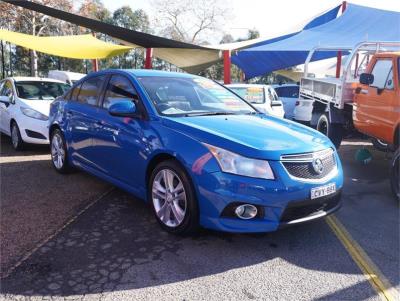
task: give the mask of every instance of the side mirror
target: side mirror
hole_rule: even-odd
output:
[[[371,85],[374,81],[374,75],[367,73],[362,73],[360,76],[359,82],[362,84],[367,85]]]
[[[13,97],[11,96],[0,96],[0,102],[3,103],[7,106],[11,103],[13,103]]]
[[[135,103],[132,101],[120,101],[111,105],[108,110],[109,114],[113,116],[124,117],[136,117],[139,115],[137,111]]]

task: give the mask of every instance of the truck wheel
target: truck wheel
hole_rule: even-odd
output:
[[[341,142],[343,138],[343,128],[342,124],[330,123],[327,113],[325,113],[320,116],[318,120],[316,129],[320,132],[327,136],[330,139],[337,149],[340,147]]]
[[[390,176],[391,188],[394,196],[396,200],[400,202],[400,181],[399,177],[400,171],[400,148],[398,148],[396,152],[394,154],[391,164],[391,171]]]
[[[371,141],[375,149],[385,152],[389,150],[389,144],[388,144],[383,141],[379,139],[373,138],[371,138]]]

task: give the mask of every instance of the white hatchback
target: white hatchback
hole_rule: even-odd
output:
[[[254,84],[229,84],[225,86],[227,87],[237,94],[250,103],[256,108],[262,112],[273,116],[283,118],[285,113],[283,106],[282,101],[280,101],[273,87],[268,85]]]
[[[23,77],[13,77],[4,79],[0,83],[0,131],[5,134],[11,136],[12,144],[15,150],[19,150],[23,149],[24,143],[45,144],[49,144],[48,131],[48,117],[51,104],[55,98],[63,94],[71,87],[61,81],[45,78]]]

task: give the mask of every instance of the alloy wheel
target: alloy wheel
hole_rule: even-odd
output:
[[[19,137],[17,125],[15,123],[12,125],[11,132],[11,138],[13,146],[15,149],[18,148],[19,142]]]
[[[154,178],[152,185],[152,199],[156,214],[159,220],[166,226],[174,228],[179,226],[183,221],[186,215],[187,205],[187,199],[185,190],[182,181],[176,173],[170,169],[165,168],[159,171]]]
[[[54,166],[58,169],[62,169],[65,159],[65,155],[64,146],[62,138],[57,132],[52,138],[51,145],[51,155]]]

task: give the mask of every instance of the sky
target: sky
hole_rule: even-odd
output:
[[[265,0],[225,0],[232,8],[232,18],[226,21],[222,32],[229,33],[235,38],[245,37],[248,30],[255,28],[260,31],[261,37],[273,37],[278,35],[282,32],[287,32],[298,27],[306,21],[326,10],[341,4],[341,1],[335,0],[281,0],[277,1]],[[152,19],[154,11],[151,6],[151,0],[103,0],[103,2],[108,9],[112,11],[124,5],[128,5],[133,9],[144,9]],[[389,10],[400,11],[400,0],[353,0],[348,2],[356,4]],[[212,42],[217,43],[217,41]]]

